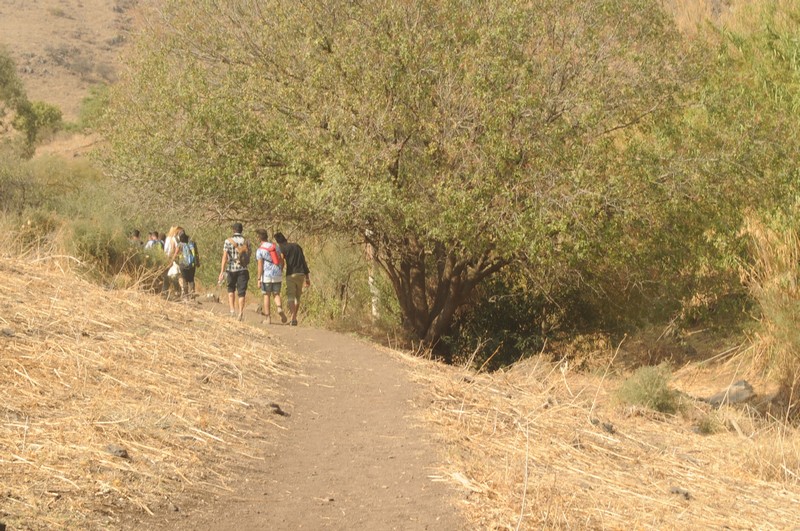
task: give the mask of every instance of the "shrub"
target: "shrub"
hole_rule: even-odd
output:
[[[663,365],[642,367],[635,371],[632,376],[625,380],[617,392],[617,396],[621,402],[630,405],[636,405],[646,407],[664,413],[673,414],[679,410],[679,394],[668,387],[670,372],[667,366]]]
[[[696,432],[702,435],[711,435],[725,431],[725,424],[717,412],[712,412],[701,417],[696,424]]]
[[[754,363],[765,371],[779,386],[778,400],[791,411],[800,400],[800,330],[797,325],[800,315],[800,286],[798,280],[800,273],[800,240],[795,229],[797,221],[788,217],[776,215],[766,223],[754,217],[748,218],[744,230],[751,237],[753,261],[745,276],[749,288],[760,309],[759,330],[757,334]]]
[[[24,112],[19,113],[14,120],[13,125],[17,130],[24,132],[31,143],[35,143],[41,141],[43,137],[56,131],[62,126],[62,111],[56,106],[40,101],[34,101],[24,106]]]

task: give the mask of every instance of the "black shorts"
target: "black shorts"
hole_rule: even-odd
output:
[[[180,271],[182,277],[185,282],[193,283],[195,278],[196,266],[187,267],[185,268],[181,266]]]
[[[227,273],[227,292],[230,293],[237,292],[238,297],[245,297],[249,280],[249,270],[243,270]]]

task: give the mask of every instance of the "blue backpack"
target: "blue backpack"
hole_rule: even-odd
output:
[[[190,242],[181,244],[181,253],[179,259],[179,264],[181,267],[188,268],[195,267],[197,264],[197,257],[196,246],[193,241],[188,241]]]

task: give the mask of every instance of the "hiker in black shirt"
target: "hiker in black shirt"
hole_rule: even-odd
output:
[[[309,271],[302,248],[296,243],[289,243],[281,232],[277,232],[274,236],[284,260],[286,277],[286,297],[289,310],[291,317],[290,325],[297,326],[297,315],[303,288],[310,286],[310,280]]]

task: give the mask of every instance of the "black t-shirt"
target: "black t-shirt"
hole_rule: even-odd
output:
[[[299,274],[297,273],[309,275],[309,271],[302,248],[296,243],[287,242],[278,245],[280,251],[283,255],[285,260],[285,269],[286,275]]]

